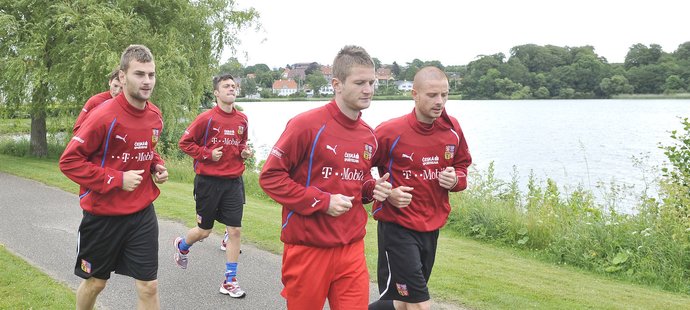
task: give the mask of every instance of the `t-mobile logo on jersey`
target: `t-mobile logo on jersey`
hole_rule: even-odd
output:
[[[128,160],[133,159],[139,162],[145,161],[149,161],[153,160],[154,155],[154,151],[150,151],[146,152],[139,152],[138,154],[124,153],[123,153],[121,157],[117,157],[122,159],[122,161],[126,163]]]
[[[343,168],[342,171],[333,171],[333,167],[323,167],[321,172],[322,176],[326,179],[333,175],[340,176],[341,180],[350,181],[362,181],[364,178],[364,171],[362,170],[350,168]]]
[[[409,180],[412,174],[412,171],[410,170],[403,170],[402,173],[404,177],[404,178]]]

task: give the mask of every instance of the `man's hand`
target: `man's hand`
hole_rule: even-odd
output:
[[[241,155],[242,158],[245,159],[249,158],[253,153],[253,151],[249,148],[247,147],[242,150],[240,155]]]
[[[398,208],[405,208],[410,204],[413,197],[410,192],[414,189],[411,187],[403,186],[399,186],[391,191],[390,196],[388,196],[387,201],[394,206]]]
[[[168,180],[168,173],[167,168],[159,164],[156,164],[155,168],[155,172],[153,174],[154,183],[161,184]]]
[[[457,184],[458,180],[457,176],[455,172],[454,167],[446,167],[445,170],[440,173],[438,178],[440,186],[448,190],[452,189]]]
[[[144,170],[128,170],[123,173],[123,182],[122,189],[126,191],[134,191],[139,185],[143,179],[143,178],[142,174],[146,171]]]
[[[373,195],[374,199],[375,199],[382,202],[386,200],[389,195],[391,194],[391,190],[392,186],[387,180],[391,174],[387,173],[385,175],[380,178],[376,179],[375,188],[374,186]]]
[[[219,161],[223,154],[223,152],[221,151],[223,148],[223,146],[219,146],[219,147],[213,149],[211,153],[212,157],[211,159],[216,162]]]
[[[326,213],[331,216],[337,217],[343,214],[348,211],[352,208],[352,203],[351,201],[355,198],[352,196],[345,196],[340,194],[330,195],[329,207]]]

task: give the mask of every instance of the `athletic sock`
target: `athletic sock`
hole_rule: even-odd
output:
[[[236,277],[237,271],[238,262],[226,262],[226,271],[225,273],[227,282],[231,282],[234,277]]]
[[[185,238],[182,238],[181,242],[179,243],[178,248],[183,254],[187,254],[185,253],[188,252],[191,246],[187,244]]]
[[[394,303],[393,305],[393,300],[379,300],[377,301],[372,303],[368,305],[368,310],[395,310]]]

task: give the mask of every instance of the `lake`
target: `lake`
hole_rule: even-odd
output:
[[[484,171],[493,161],[496,176],[506,181],[511,180],[514,165],[518,173],[520,186],[524,189],[531,170],[539,182],[550,178],[556,181],[560,188],[581,185],[597,194],[596,183],[613,181],[618,185],[634,186],[634,191],[641,192],[645,185],[645,181],[661,175],[657,167],[650,176],[634,165],[633,156],[643,159],[643,167],[659,166],[667,160],[659,146],[659,142],[667,145],[672,142],[669,136],[671,130],[682,129],[679,117],[690,117],[690,100],[655,100],[486,100],[450,100],[446,105],[449,114],[459,119],[469,146],[475,168]],[[317,102],[310,101],[292,102],[239,102],[249,119],[249,138],[257,150],[257,159],[264,159],[284,129],[287,121],[298,113],[323,105],[328,101]],[[363,118],[373,129],[383,121],[411,112],[414,105],[412,100],[400,101],[373,101],[371,107],[363,111]]]

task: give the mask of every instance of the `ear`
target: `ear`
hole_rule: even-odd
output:
[[[123,85],[125,81],[125,72],[123,70],[119,70],[118,74],[118,78]]]
[[[417,100],[417,96],[418,94],[416,90],[417,89],[412,88],[411,93],[412,98],[416,101]]]
[[[341,89],[342,85],[338,78],[334,78],[336,77],[332,78],[331,84],[334,90],[334,92],[339,92]]]
[[[217,97],[219,96],[219,90],[214,90],[213,93],[214,96]]]

